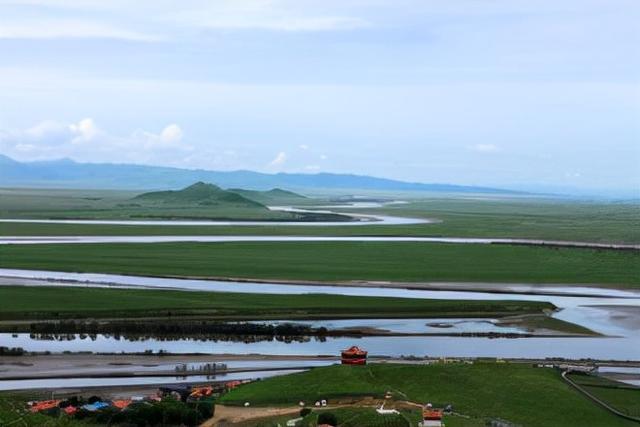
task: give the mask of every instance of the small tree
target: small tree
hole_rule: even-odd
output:
[[[313,411],[309,408],[304,408],[300,410],[300,415],[301,417],[305,417],[311,413]]]
[[[338,424],[337,418],[335,414],[330,412],[323,412],[319,414],[318,419],[318,423],[319,425],[323,424],[327,424],[333,426],[337,426]]]

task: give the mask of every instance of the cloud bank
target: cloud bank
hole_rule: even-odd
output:
[[[43,121],[23,130],[0,130],[0,149],[3,153],[20,160],[45,160],[66,157],[81,161],[94,162],[98,161],[125,162],[123,161],[168,164],[193,152],[193,147],[183,141],[183,131],[177,123],[169,124],[158,132],[137,129],[126,135],[116,135],[101,129],[92,118],[85,118],[76,122],[67,124],[51,120]]]

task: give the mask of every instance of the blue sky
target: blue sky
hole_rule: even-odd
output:
[[[80,161],[128,162],[223,170],[248,169],[270,172],[348,172],[424,182],[442,182],[534,189],[564,189],[632,194],[640,185],[640,2],[633,0],[525,0],[313,1],[297,0],[162,1],[0,0],[0,152],[23,161],[67,157]]]

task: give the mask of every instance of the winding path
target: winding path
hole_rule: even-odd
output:
[[[610,412],[618,416],[635,422],[640,424],[640,418],[634,417],[624,413],[611,406],[594,395],[589,392],[578,384],[573,381],[566,376],[571,371],[566,370],[561,373],[563,379],[569,384],[581,393],[597,404],[601,406]]]

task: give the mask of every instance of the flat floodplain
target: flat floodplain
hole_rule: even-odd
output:
[[[63,224],[7,223],[0,225],[1,235],[182,235],[323,235],[334,236],[351,235],[479,237],[540,239],[610,243],[640,243],[640,203],[614,203],[577,201],[536,197],[515,197],[459,196],[451,197],[433,196],[416,199],[414,195],[403,204],[391,204],[380,208],[350,209],[346,206],[331,209],[340,212],[375,214],[428,219],[436,221],[428,224],[398,225],[375,225],[311,227],[297,226],[230,226],[220,227],[192,226],[188,227]],[[15,190],[8,195],[0,192],[0,218],[77,218],[98,219],[131,218],[132,211],[125,206],[136,193],[131,192],[79,191],[59,190],[48,195],[34,190]],[[283,219],[283,213],[253,210],[251,215],[229,207],[213,211],[198,207],[164,213],[178,219],[199,216],[203,218],[268,219]],[[302,199],[305,207],[313,207],[313,199]],[[322,205],[330,202],[319,199],[314,203]],[[280,200],[284,203],[292,200]]]
[[[435,243],[335,242],[275,243],[271,242],[233,243],[82,244],[7,245],[0,247],[0,267],[9,268],[163,276],[234,278],[250,278],[270,280],[343,281],[460,282],[595,284],[600,286],[640,288],[640,252],[575,248],[530,247],[507,245],[472,245]]]
[[[44,288],[39,287],[1,286],[0,291],[0,300],[12,303],[0,306],[0,319],[55,319],[92,317],[125,318],[164,316],[203,316],[222,319],[229,318],[255,319],[266,318],[361,317],[381,316],[398,317],[443,317],[497,317],[521,314],[542,314],[544,310],[551,310],[555,308],[552,303],[529,301],[483,301],[410,299],[406,298],[361,297],[315,294],[289,295],[253,294],[179,291],[165,290],[158,291],[148,290],[58,287]]]

